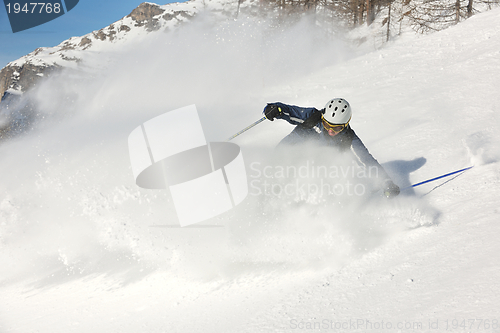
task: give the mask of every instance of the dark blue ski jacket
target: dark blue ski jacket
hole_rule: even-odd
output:
[[[281,113],[275,118],[285,120],[291,124],[296,125],[294,130],[280,142],[278,146],[298,144],[307,140],[314,140],[321,145],[336,147],[342,151],[350,150],[361,165],[367,169],[371,166],[377,167],[379,181],[385,182],[391,179],[383,168],[373,156],[369,152],[361,140],[349,125],[341,132],[333,137],[329,136],[327,131],[324,128],[321,119],[317,114],[321,112],[315,108],[307,108],[279,103],[272,103],[281,108]]]

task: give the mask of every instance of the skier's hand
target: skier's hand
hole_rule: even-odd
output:
[[[282,111],[280,107],[279,107],[275,104],[267,104],[263,112],[264,112],[265,117],[271,121],[273,121],[277,116],[281,114]]]
[[[400,192],[400,188],[391,180],[387,180],[384,185],[384,195],[389,199],[396,197]]]

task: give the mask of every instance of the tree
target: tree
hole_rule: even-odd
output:
[[[470,17],[475,13],[490,9],[492,5],[500,3],[498,0],[480,0],[476,1],[472,0],[412,0],[409,5],[409,9],[406,13],[408,19],[415,30],[422,33],[441,30],[458,23]]]

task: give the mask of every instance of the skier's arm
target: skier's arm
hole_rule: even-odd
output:
[[[370,167],[375,167],[377,171],[375,176],[379,181],[380,186],[384,190],[384,194],[388,197],[392,197],[398,195],[400,191],[399,187],[395,184],[384,169],[378,162],[370,153],[359,137],[354,133],[354,135],[351,146],[351,149],[357,158],[365,167],[368,172],[371,173]]]
[[[307,108],[284,104],[284,103],[276,102],[278,103],[268,103],[264,111],[265,116],[270,120],[278,119],[282,119],[294,125],[300,125],[311,116],[314,112],[318,112],[317,108],[311,107]]]

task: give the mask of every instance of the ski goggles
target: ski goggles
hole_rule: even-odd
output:
[[[348,126],[350,119],[347,123],[343,124],[331,124],[323,118],[322,119],[322,123],[324,127],[327,131],[331,130],[336,133],[338,133],[345,129]]]

